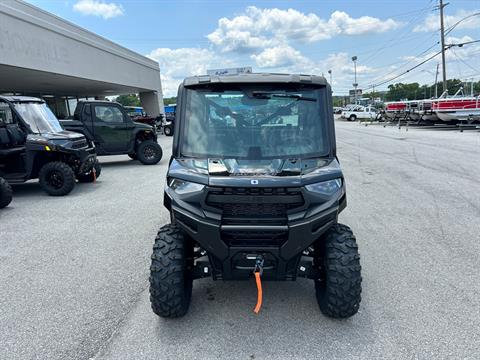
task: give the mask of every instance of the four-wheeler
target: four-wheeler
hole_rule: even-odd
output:
[[[163,132],[166,136],[173,136],[174,130],[174,126],[176,110],[177,107],[176,104],[171,104],[164,107],[165,114],[164,115],[162,126]]]
[[[0,209],[1,209],[9,205],[12,199],[12,189],[10,185],[4,178],[0,177]]]
[[[96,161],[95,147],[83,135],[64,130],[55,116],[42,99],[20,96],[0,96],[0,176],[6,179],[10,184],[21,183],[38,178],[41,186],[49,195],[60,196],[70,193],[74,187],[76,178],[83,182],[93,182],[100,174],[100,164]]]
[[[187,77],[179,87],[178,104],[172,153],[164,194],[164,205],[170,213],[171,222],[160,228],[154,244],[150,270],[150,298],[153,312],[162,317],[180,317],[187,313],[191,299],[193,280],[209,276],[216,280],[246,280],[255,278],[259,291],[255,313],[261,308],[261,280],[294,280],[301,276],[313,280],[320,310],[328,316],[339,318],[350,317],[358,311],[361,298],[361,267],[356,239],[349,227],[338,223],[338,215],[346,206],[345,180],[336,155],[334,123],[331,88],[323,77],[304,75],[259,74]]]
[[[59,120],[65,129],[81,133],[89,140],[95,143],[97,155],[114,155],[127,154],[133,159],[137,159],[142,163],[148,165],[158,164],[162,157],[162,150],[157,141],[156,131],[152,126],[132,121],[124,107],[116,102],[88,100],[90,101],[79,101],[74,113],[73,119]]]
[[[152,126],[156,131],[157,127],[161,126],[162,120],[162,116],[154,117],[147,114],[142,107],[134,106],[124,106],[125,109],[132,120],[133,121],[139,123],[143,123]]]

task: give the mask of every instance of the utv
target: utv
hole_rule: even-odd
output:
[[[75,110],[74,115],[72,120],[59,120],[64,128],[71,131],[79,132],[96,145],[96,151],[98,156],[107,155],[117,155],[126,154],[134,160],[138,159],[143,164],[150,165],[157,164],[161,159],[163,154],[160,146],[157,142],[157,137],[155,128],[149,125],[132,121],[125,108],[118,103],[106,101],[79,101]]]
[[[302,277],[314,280],[316,295],[320,310],[327,316],[338,318],[350,317],[358,311],[361,298],[361,268],[356,240],[350,228],[338,223],[338,215],[346,206],[345,182],[336,153],[331,87],[322,76],[263,74],[242,74],[229,76],[201,76],[188,78],[180,85],[172,155],[165,185],[164,204],[170,213],[171,223],[160,228],[154,244],[150,271],[150,298],[153,312],[162,317],[180,317],[187,313],[192,293],[192,280],[209,276],[216,280],[245,280],[255,278],[259,292],[257,305],[254,311],[258,313],[261,302],[261,280],[292,280]]]
[[[12,191],[11,187],[7,181],[3,178],[0,177],[0,209],[1,209],[9,205],[12,199]]]
[[[38,178],[41,186],[49,195],[60,196],[70,193],[74,187],[76,178],[81,182],[92,182],[100,176],[100,164],[96,161],[95,147],[89,143],[83,135],[63,130],[59,122],[42,99],[20,96],[0,96],[0,175],[7,180],[10,184],[21,183]]]

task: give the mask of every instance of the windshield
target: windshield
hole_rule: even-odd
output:
[[[276,89],[265,91],[252,90],[250,87],[232,90],[187,90],[184,134],[181,149],[182,156],[256,159],[320,157],[328,154],[323,97],[325,89],[290,90]]]
[[[34,133],[52,133],[59,132],[63,130],[57,118],[45,103],[35,103],[33,102],[29,103],[24,102],[20,103],[15,103],[15,108]]]

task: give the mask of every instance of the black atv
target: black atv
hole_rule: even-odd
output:
[[[95,147],[82,135],[74,132],[64,131],[59,122],[43,100],[36,98],[17,96],[0,96],[0,175],[11,184],[22,183],[32,179],[38,179],[41,186],[49,195],[60,196],[70,193],[75,185],[76,179],[81,182],[92,182],[100,176],[101,167],[96,158]]]
[[[164,117],[162,121],[162,127],[163,133],[167,136],[173,136],[174,132],[175,113],[165,113]]]
[[[156,164],[161,160],[163,153],[161,148],[157,141],[157,136],[155,128],[147,124],[132,121],[126,109],[118,103],[106,101],[82,101],[78,102],[77,106],[74,113],[73,119],[60,120],[63,127],[68,130],[78,132],[84,135],[96,145],[96,151],[98,156],[107,155],[118,155],[127,154],[131,159],[138,160],[143,164],[150,165]]]
[[[12,199],[12,189],[8,182],[3,178],[0,177],[0,209],[4,208],[9,205]]]
[[[356,239],[349,227],[338,223],[338,215],[346,206],[345,182],[336,153],[331,88],[323,77],[302,75],[260,74],[244,74],[229,76],[206,76],[186,78],[178,91],[179,103],[175,127],[172,156],[166,182],[164,204],[171,214],[171,223],[162,227],[156,236],[150,271],[150,298],[153,312],[162,317],[180,317],[187,313],[192,293],[192,280],[209,276],[216,280],[244,280],[255,278],[260,293],[255,311],[259,312],[261,302],[261,280],[292,280],[302,277],[314,280],[317,299],[321,311],[328,316],[339,318],[350,317],[358,311],[361,298],[361,269]]]

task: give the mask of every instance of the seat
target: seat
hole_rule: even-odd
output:
[[[17,124],[8,124],[6,127],[7,132],[14,147],[18,146],[22,146],[24,145],[26,141],[26,137],[25,133],[21,130]]]
[[[11,145],[11,141],[7,131],[6,127],[0,127],[0,148],[6,148],[10,146]]]
[[[25,147],[26,135],[20,129],[17,124],[8,124],[8,125],[0,127],[0,157],[10,157],[25,152]]]

